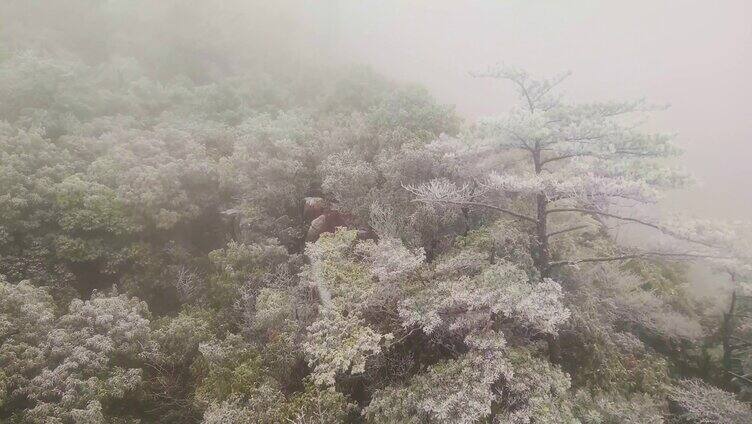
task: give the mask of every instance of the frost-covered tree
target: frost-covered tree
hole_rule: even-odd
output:
[[[563,305],[561,287],[553,280],[531,281],[527,272],[504,259],[492,264],[489,252],[459,248],[429,264],[425,264],[422,252],[411,251],[398,240],[387,238],[374,241],[357,241],[356,232],[341,229],[331,235],[325,235],[305,249],[311,264],[302,277],[310,282],[320,302],[318,315],[308,329],[304,348],[313,370],[314,382],[323,385],[340,388],[350,378],[380,373],[379,365],[400,350],[407,349],[420,353],[424,348],[419,344],[404,344],[405,340],[420,335],[453,353],[438,356],[440,361],[417,373],[406,382],[397,381],[379,388],[363,414],[372,422],[473,422],[513,410],[521,417],[525,394],[517,403],[502,406],[503,395],[498,386],[502,381],[514,381],[508,363],[506,343],[503,333],[491,330],[503,322],[525,340],[556,334],[570,313]],[[552,365],[565,386],[569,386],[569,377]],[[566,388],[553,397],[565,396]]]
[[[503,356],[503,352],[506,342],[500,334],[491,332],[469,335],[466,340],[471,350],[461,358],[450,360],[433,365],[426,372],[416,375],[402,387],[389,387],[377,392],[364,413],[369,423],[392,422],[417,423],[429,422],[446,423],[474,423],[491,415],[496,396],[494,389],[496,381],[505,375],[510,377],[511,371]]]
[[[274,39],[279,22],[265,13],[281,7],[291,19],[301,12],[294,2],[109,0],[0,1],[0,339],[0,422],[19,423],[437,423],[663,423],[748,421],[743,382],[752,377],[748,311],[749,251],[737,223],[679,219],[661,224],[638,215],[640,204],[653,202],[663,189],[683,185],[687,179],[671,163],[677,154],[668,137],[642,132],[639,118],[648,109],[643,102],[571,104],[555,93],[563,76],[541,81],[512,69],[492,69],[480,76],[511,81],[523,104],[504,117],[481,120],[461,132],[459,115],[418,86],[393,82],[364,67],[315,66],[300,58],[294,30]],[[704,258],[736,280],[721,318],[715,309],[686,295],[687,270],[668,259]],[[646,227],[688,244],[641,251],[616,244],[609,229],[617,222]]]
[[[147,307],[143,302],[123,295],[108,296],[97,294],[87,301],[75,300],[70,303],[67,313],[56,317],[54,305],[44,289],[36,288],[25,281],[15,286],[1,280],[0,289],[3,293],[0,314],[4,335],[0,347],[7,401],[24,405],[13,417],[29,423],[66,422],[105,422],[110,413],[106,409],[112,402],[123,401],[137,392],[143,383],[143,370],[140,366],[146,353],[154,349]]]
[[[503,67],[491,69],[476,76],[510,81],[514,86],[522,104],[503,117],[483,119],[466,135],[458,139],[444,138],[435,143],[435,148],[458,160],[476,159],[478,155],[506,155],[515,161],[502,168],[492,167],[488,173],[460,186],[447,180],[437,180],[421,185],[406,186],[420,202],[489,209],[518,220],[530,227],[535,240],[532,250],[535,265],[543,278],[550,276],[554,269],[562,266],[654,256],[693,257],[701,254],[691,250],[675,252],[618,250],[613,252],[592,252],[595,256],[563,256],[556,249],[558,240],[565,236],[595,228],[606,228],[610,222],[636,224],[672,235],[680,235],[667,225],[662,225],[630,212],[637,205],[653,203],[664,189],[680,187],[687,182],[687,177],[670,162],[679,152],[668,135],[650,133],[640,129],[639,115],[651,109],[643,102],[570,103],[555,91],[567,75],[546,79],[535,79],[525,72],[513,68]],[[522,203],[510,200],[510,196],[527,200]]]
[[[303,346],[310,363],[314,368],[313,373],[316,384],[333,385],[338,373],[361,374],[365,371],[366,362],[369,357],[380,353],[384,342],[388,342],[393,337],[391,333],[382,334],[372,328],[363,316],[378,289],[368,268],[354,259],[357,232],[338,229],[336,233],[326,235],[314,243],[309,243],[305,251],[311,262],[308,272],[309,283],[316,291],[321,303],[317,318],[307,329],[307,338]]]
[[[752,410],[749,405],[734,399],[733,395],[720,389],[708,385],[696,379],[688,379],[680,382],[670,393],[670,398],[680,407],[680,416],[687,421],[700,424],[722,423],[737,424],[746,423],[752,421]]]
[[[740,223],[730,226],[708,225],[708,222],[693,226],[713,229],[712,239],[721,245],[718,249],[728,254],[733,254],[732,258],[711,259],[711,264],[720,274],[719,279],[727,275],[730,284],[720,326],[720,333],[723,352],[722,365],[729,378],[748,393],[752,388],[752,260],[749,256],[751,246],[752,235],[748,224]]]

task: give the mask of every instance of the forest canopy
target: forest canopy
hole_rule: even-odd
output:
[[[514,110],[476,121],[465,120],[419,85],[393,81],[362,65],[336,66],[301,57],[297,38],[274,37],[277,20],[265,20],[263,3],[251,14],[237,2],[125,1],[3,1],[0,58],[0,421],[11,423],[603,423],[752,423],[752,336],[749,246],[747,224],[682,218],[652,219],[639,212],[667,191],[691,183],[671,136],[645,130],[641,118],[659,110],[645,101],[576,103],[561,94],[567,74],[539,77],[513,67],[492,67],[473,74],[516,89],[520,100]],[[688,294],[690,262],[716,269],[719,284],[730,275],[731,289],[720,306]],[[613,237],[616,226],[650,230],[660,242],[624,246]]]

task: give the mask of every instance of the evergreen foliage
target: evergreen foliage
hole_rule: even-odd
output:
[[[238,8],[234,1],[222,0],[223,7],[167,1],[144,16],[145,1],[66,0],[61,2],[13,1],[0,5],[0,15],[35,17],[46,6],[64,16],[88,16],[80,29],[63,20],[50,22],[18,21],[1,29],[0,72],[0,422],[19,423],[521,423],[746,423],[752,421],[749,403],[751,373],[749,298],[750,264],[741,225],[681,219],[657,222],[620,213],[625,201],[647,203],[689,180],[671,162],[679,153],[667,136],[642,132],[630,114],[648,110],[643,102],[571,104],[555,93],[565,76],[539,80],[518,69],[494,68],[479,75],[508,80],[518,89],[523,105],[506,115],[464,124],[450,106],[438,104],[424,88],[393,82],[361,67],[338,69],[295,63],[287,41],[279,40],[280,50],[266,56],[261,42],[239,50],[238,33],[256,41],[271,33],[259,17],[248,17],[256,26],[221,25]],[[687,260],[705,260],[734,277],[734,296],[724,318],[686,293]],[[614,221],[643,225],[682,243],[676,251],[619,246],[609,230]],[[151,45],[154,33],[167,36],[164,44]],[[188,17],[195,27],[175,24]]]

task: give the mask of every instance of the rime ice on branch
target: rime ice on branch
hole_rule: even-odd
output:
[[[418,202],[490,209],[530,225],[536,241],[531,253],[542,278],[549,276],[555,268],[587,262],[602,262],[654,256],[680,259],[717,256],[701,238],[677,228],[676,224],[662,224],[629,212],[637,207],[655,202],[662,191],[685,186],[689,181],[688,176],[670,163],[679,153],[669,135],[651,133],[641,129],[641,116],[654,109],[643,101],[590,103],[570,103],[557,93],[558,86],[566,78],[566,74],[547,79],[535,79],[524,71],[500,66],[475,75],[480,78],[489,78],[510,81],[515,88],[521,104],[505,116],[483,119],[458,140],[441,139],[436,145],[445,150],[453,144],[459,147],[450,156],[457,161],[457,150],[468,158],[476,158],[479,151],[486,155],[504,155],[520,160],[502,170],[492,168],[472,182],[457,185],[445,179],[406,187]],[[599,227],[607,229],[611,223],[625,223],[643,226],[691,244],[678,250],[644,251],[625,249],[608,256],[568,257],[552,251],[552,243],[562,235]],[[509,199],[528,199],[523,205]]]

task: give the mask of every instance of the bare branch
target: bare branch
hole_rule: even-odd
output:
[[[598,159],[605,159],[609,158],[605,155],[599,155],[595,153],[589,152],[579,152],[577,153],[565,154],[545,159],[541,161],[541,165],[561,160],[577,157],[590,157]],[[646,153],[632,151],[626,150],[616,150],[611,154],[625,155],[641,157],[650,157],[654,155]]]
[[[656,229],[665,233],[672,234],[669,230],[658,225],[642,220],[636,218],[626,217],[592,209],[574,208],[554,208],[546,211],[546,214],[568,212],[575,212],[590,215],[596,215],[639,224]]]
[[[751,380],[745,376],[737,374],[733,372],[727,370],[723,370],[727,373],[733,376],[734,377],[741,379],[747,382],[748,383],[752,384],[752,380]]]
[[[571,212],[575,212],[589,215],[605,217],[638,224],[655,229],[678,240],[684,241],[715,249],[720,247],[711,243],[678,234],[670,229],[641,219],[622,216],[611,213],[591,209],[575,208],[556,208],[547,210],[545,215],[552,213]],[[721,257],[727,259],[733,259],[733,257]]]
[[[547,234],[546,237],[553,237],[553,236],[577,230],[589,227],[589,225],[580,225],[556,231]]]
[[[553,261],[549,263],[549,269],[556,266],[575,265],[582,263],[609,262],[614,261],[634,259],[639,259],[655,257],[671,258],[679,260],[684,259],[706,259],[710,258],[723,259],[729,259],[732,257],[713,255],[709,255],[693,253],[652,252],[640,252],[640,253],[603,257],[582,258],[569,260]]]
[[[438,200],[433,203],[441,203],[459,206],[473,206],[482,207],[498,211],[519,219],[534,223],[538,223],[538,220],[532,217],[525,215],[503,208],[493,205],[479,202],[471,201]],[[425,200],[419,199],[413,199],[414,202],[431,203]]]
[[[541,161],[540,164],[542,166],[548,163],[556,161],[575,157],[588,156],[588,154],[576,153],[574,154],[567,154],[559,156],[549,158]]]
[[[533,152],[533,148],[528,144],[526,140],[514,131],[507,129],[507,130],[516,140],[522,144],[521,148],[528,151]]]

